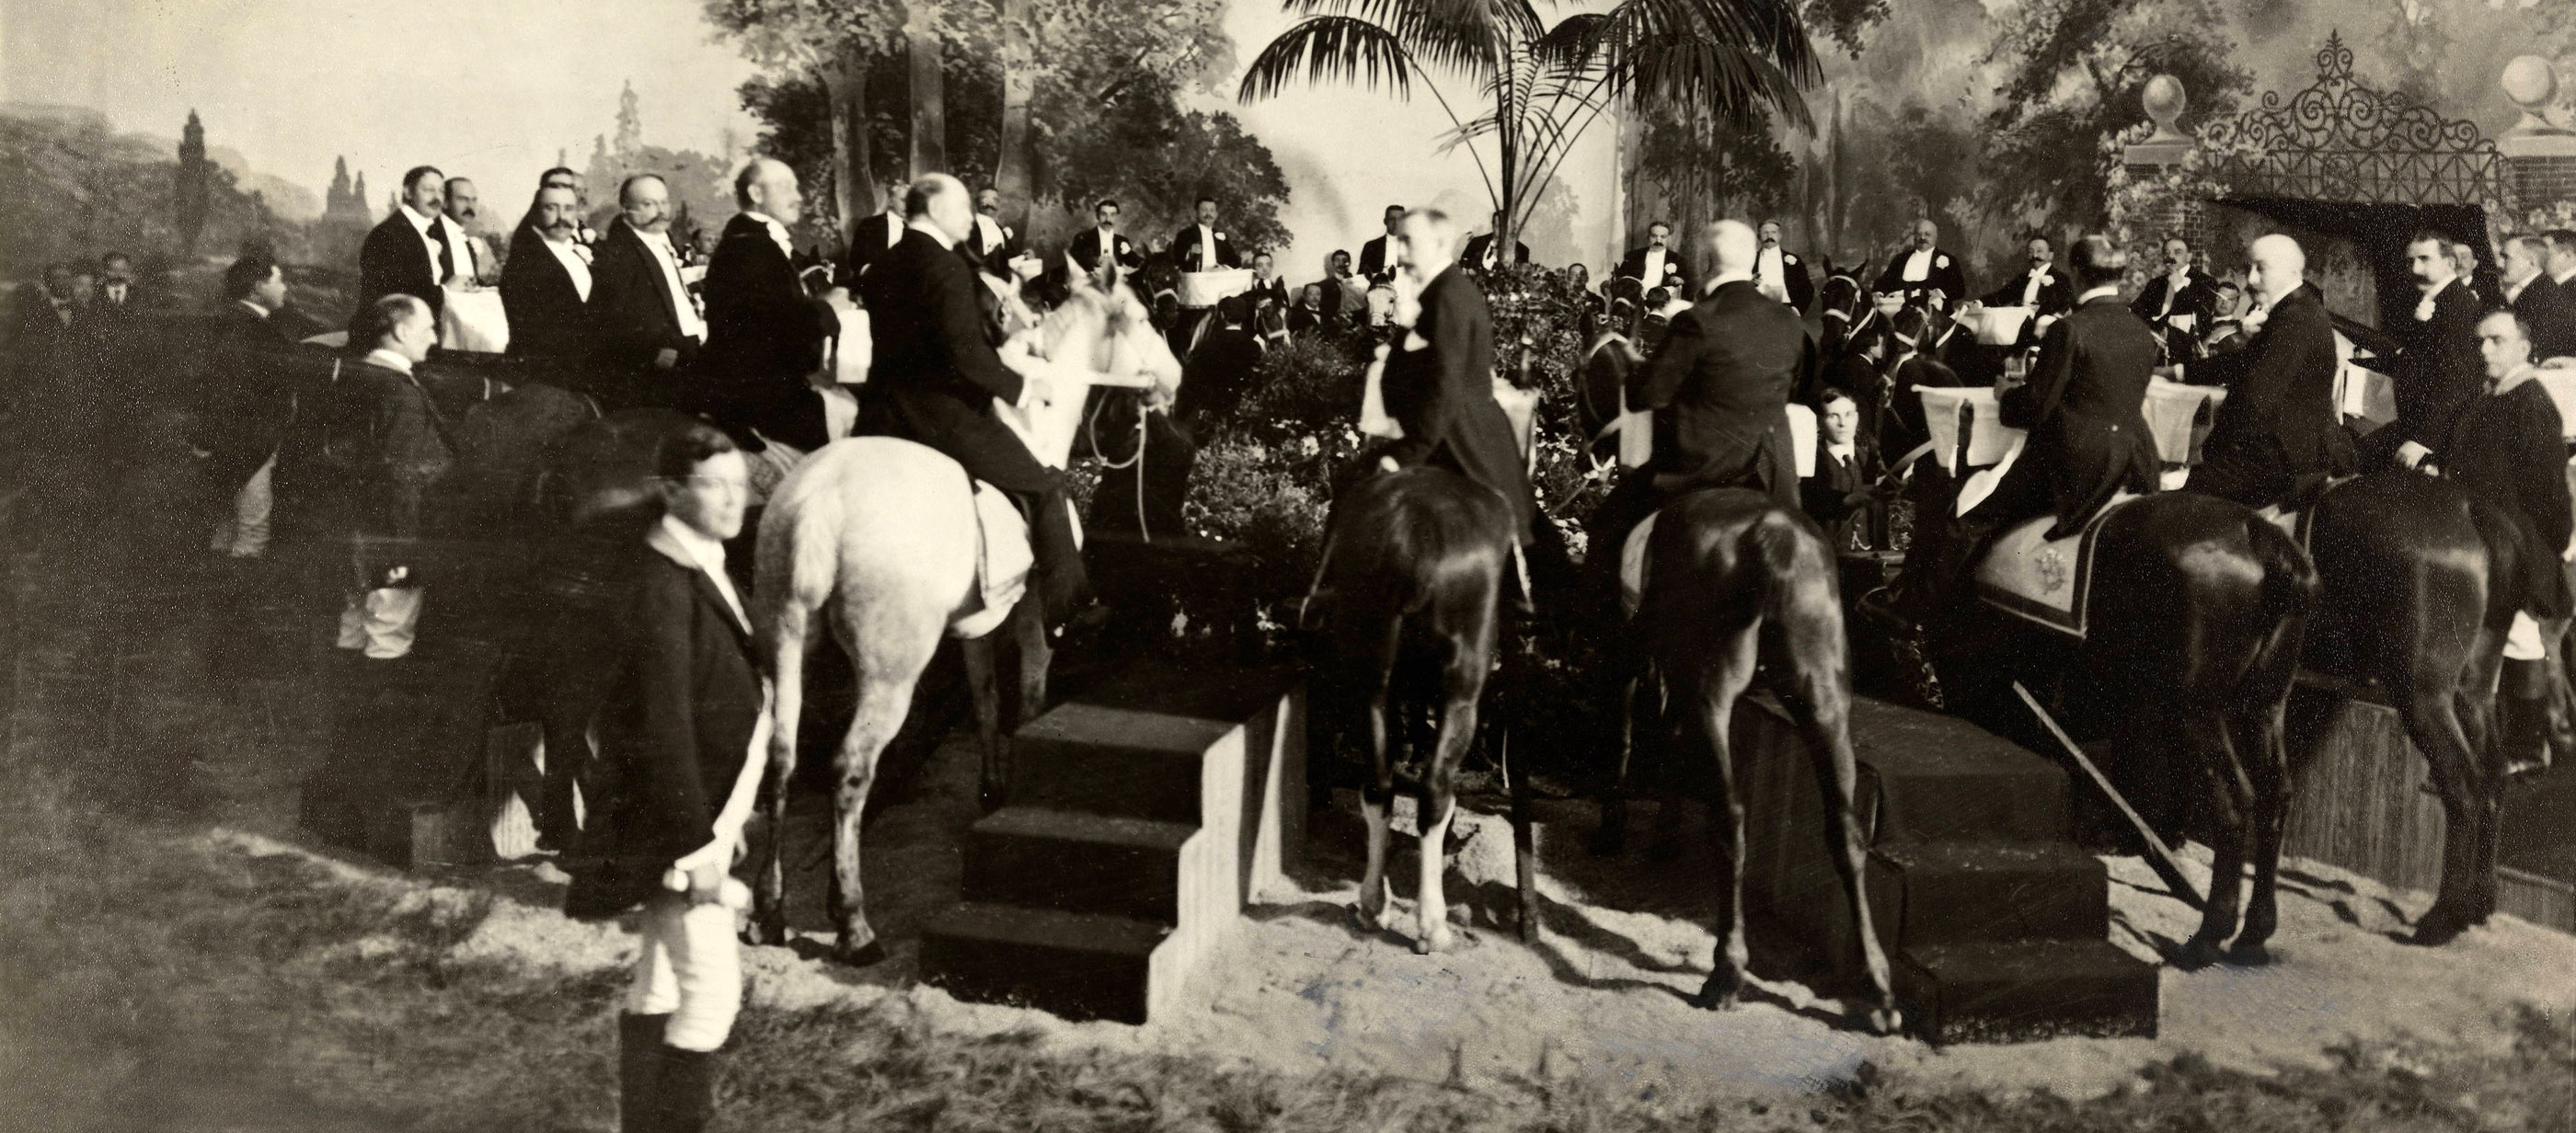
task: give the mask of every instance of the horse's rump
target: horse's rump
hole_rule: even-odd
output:
[[[1350,488],[1332,510],[1323,567],[1325,584],[1348,611],[1398,615],[1420,611],[1457,586],[1498,587],[1512,543],[1510,509],[1499,494],[1444,468],[1418,466],[1367,478]]]

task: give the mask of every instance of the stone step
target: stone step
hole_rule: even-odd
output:
[[[1943,841],[1883,845],[1873,851],[1870,890],[1881,940],[1911,946],[2032,940],[2102,940],[2108,929],[2108,872],[2098,858],[2066,842]]]
[[[969,902],[933,917],[923,930],[920,960],[924,978],[962,1000],[1038,1008],[1075,1021],[1105,1019],[1139,1025],[1146,1022],[1154,952],[1172,932],[1169,926],[1130,918]]]
[[[1202,763],[1207,752],[1239,724],[1087,703],[1071,703],[1056,708],[1024,727],[1014,739],[1011,804],[1164,822],[1195,823],[1201,818]]]
[[[2081,941],[1980,942],[1907,947],[1895,961],[1894,984],[1913,1033],[1931,1043],[2028,1041],[2068,1035],[2099,1037],[2154,1037],[2157,1032],[2160,967],[2134,957],[2101,939]]]
[[[963,895],[965,901],[1124,917],[1175,927],[1179,926],[1183,846],[1199,829],[1195,823],[1164,822],[1027,806],[1009,806],[996,811],[973,826],[965,852]]]
[[[1954,840],[2047,841],[2067,838],[2071,830],[2067,774],[2050,760],[2039,758],[2008,740],[1956,718],[1856,697],[1852,706],[1852,734],[1863,779],[1858,801],[1866,815],[1875,804],[1877,819],[1876,844]]]

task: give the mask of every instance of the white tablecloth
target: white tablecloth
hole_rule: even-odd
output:
[[[501,294],[497,289],[466,290],[448,287],[439,320],[439,341],[442,348],[453,351],[500,353],[505,352],[509,341],[509,325]]]

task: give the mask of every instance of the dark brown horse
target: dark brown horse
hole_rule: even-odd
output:
[[[2169,769],[2191,788],[2181,796],[2207,808],[2215,851],[2211,887],[2198,930],[2171,959],[2186,970],[2208,965],[2233,938],[2232,962],[2261,963],[2276,923],[2275,884],[2289,791],[2284,713],[2318,579],[2308,557],[2288,535],[2243,505],[2195,493],[2169,491],[2126,504],[2099,521],[2086,635],[2081,642],[2001,616],[1959,620],[1931,644],[1940,679],[1973,715],[1984,708],[2018,718],[1998,691],[2015,678],[2055,689],[2057,699],[2178,756]],[[2239,931],[2239,901],[2249,860],[2255,874]]]
[[[1452,942],[1442,884],[1445,838],[1454,814],[1458,770],[1475,734],[1480,702],[1494,661],[1500,625],[1499,590],[1512,565],[1512,522],[1503,497],[1449,470],[1423,466],[1373,476],[1347,488],[1333,506],[1319,582],[1306,617],[1325,624],[1333,665],[1318,675],[1345,711],[1364,705],[1372,756],[1372,777],[1361,793],[1368,826],[1367,866],[1354,913],[1370,927],[1392,928],[1394,916],[1385,875],[1390,809],[1399,778],[1394,743],[1428,700],[1438,711],[1437,739],[1419,771],[1420,884],[1415,952],[1445,951]],[[1525,823],[1518,823],[1520,934],[1530,940],[1536,931],[1533,866]],[[1428,683],[1432,694],[1417,701],[1414,693]],[[1525,776],[1513,775],[1516,792]]]
[[[2455,483],[2407,472],[2383,472],[2330,489],[2318,503],[2311,540],[2323,591],[2306,658],[2310,669],[2376,685],[2388,696],[2412,742],[2425,757],[2446,816],[2442,881],[2436,902],[2416,923],[2415,941],[2437,945],[2486,920],[2495,907],[2501,773],[2481,754],[2492,749],[2492,710],[2504,634],[2522,600],[2509,584],[2520,545],[2497,516],[2474,503]]]
[[[1854,810],[1856,759],[1849,732],[1850,668],[1835,555],[1825,538],[1803,515],[1777,506],[1764,492],[1729,488],[1687,494],[1661,508],[1647,543],[1646,584],[1631,626],[1671,699],[1696,727],[1714,762],[1716,791],[1709,808],[1723,876],[1712,970],[1700,998],[1710,1008],[1732,1007],[1741,996],[1749,953],[1743,914],[1744,800],[1736,789],[1730,730],[1735,705],[1766,661],[1775,675],[1772,681],[1813,759],[1830,824],[1823,834],[1854,915],[1874,1003],[1856,1013],[1856,1022],[1877,1033],[1894,1033],[1901,1025],[1887,964],[1864,892],[1866,842]],[[1622,740],[1618,783],[1604,805],[1603,844],[1616,845],[1625,822],[1626,743]],[[1627,700],[1634,715],[1637,682],[1629,681]]]

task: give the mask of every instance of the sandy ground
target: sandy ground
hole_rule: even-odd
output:
[[[960,1002],[915,980],[918,924],[957,895],[960,836],[974,819],[972,747],[959,737],[943,745],[919,782],[872,817],[867,833],[868,906],[894,957],[863,971],[822,959],[821,869],[797,873],[790,897],[799,940],[791,947],[749,950],[753,998],[782,1007],[879,1003],[916,1012],[940,1028],[979,1034],[1034,1030],[1048,1045],[1215,1055],[1292,1072],[1349,1069],[1484,1086],[1577,1077],[1614,1094],[1674,1101],[1774,1095],[1820,1089],[1873,1064],[1891,1083],[2098,1095],[2133,1079],[2142,1067],[2188,1052],[2248,1071],[2322,1061],[2344,1039],[2400,1036],[2501,1045],[2501,1018],[2517,1000],[2576,1014],[2576,940],[2505,916],[2441,949],[2414,948],[2391,939],[2430,899],[2302,861],[2288,870],[2271,966],[2162,972],[2162,1030],[2158,1039],[2080,1039],[1939,1049],[1837,1029],[1832,1009],[1796,984],[1763,984],[1745,1006],[1720,1014],[1690,1006],[1714,944],[1705,928],[1711,853],[1694,837],[1679,861],[1653,863],[1640,851],[1606,862],[1582,854],[1578,828],[1542,840],[1545,935],[1531,948],[1494,917],[1508,902],[1508,831],[1496,819],[1472,816],[1448,884],[1462,947],[1435,958],[1411,953],[1413,868],[1402,837],[1393,871],[1403,916],[1394,933],[1358,933],[1345,913],[1356,892],[1362,831],[1354,814],[1318,815],[1306,865],[1288,891],[1265,893],[1191,988],[1199,1007],[1142,1027],[1068,1023],[1040,1012]],[[625,964],[632,937],[560,917],[560,876],[547,865],[514,865],[473,880],[504,895],[465,950],[580,972]],[[2134,859],[2111,858],[2113,942],[2147,960],[2189,933],[2197,918]],[[821,812],[805,808],[790,822],[789,866],[814,860]],[[265,837],[231,830],[215,835],[253,853],[304,852]],[[342,863],[351,879],[409,884]],[[2206,856],[2193,847],[2196,882],[2206,887]],[[454,899],[434,885],[419,900]]]

